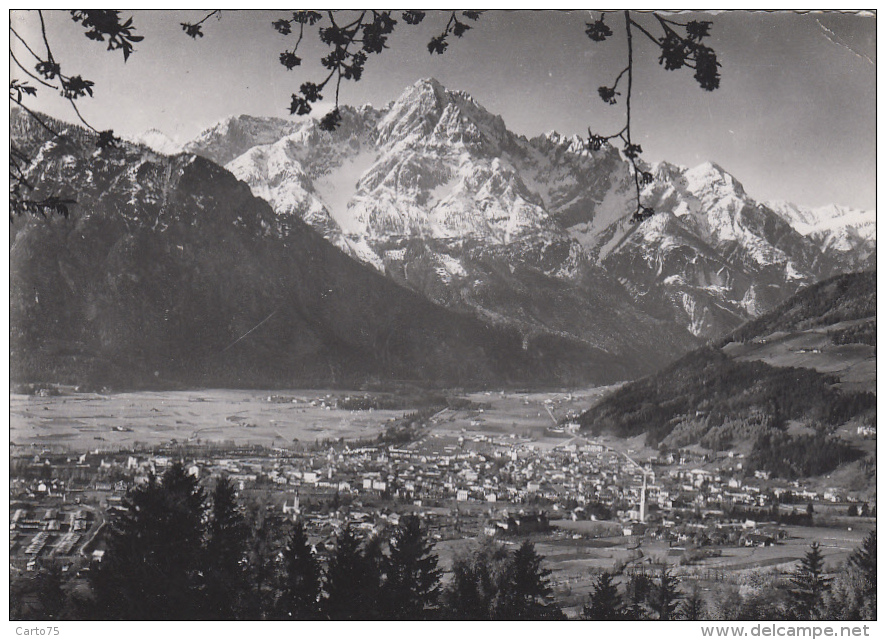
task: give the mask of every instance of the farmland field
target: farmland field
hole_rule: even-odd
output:
[[[10,401],[10,438],[13,444],[63,446],[71,450],[114,449],[135,445],[180,442],[228,442],[283,446],[298,441],[307,443],[326,438],[358,439],[375,437],[385,429],[387,423],[414,410],[348,410],[323,407],[322,402],[332,396],[345,396],[348,392],[322,390],[266,391],[244,390],[202,390],[194,391],[133,392],[108,395],[77,393],[46,397],[12,394]],[[467,432],[494,435],[514,433],[531,437],[543,447],[562,443],[564,439],[545,437],[545,430],[555,423],[545,408],[545,401],[557,419],[587,407],[608,389],[601,387],[587,390],[559,393],[488,392],[467,395],[471,401],[490,407],[484,410],[445,410],[433,419],[433,431],[443,436]]]
[[[766,341],[742,344],[730,343],[723,348],[724,353],[741,361],[761,360],[773,366],[786,367],[802,367],[814,369],[822,373],[834,374],[839,377],[841,386],[845,391],[876,391],[876,347],[861,344],[833,345],[826,332],[828,328],[788,334],[780,332],[767,336]]]
[[[63,445],[71,450],[112,449],[131,446],[136,443],[153,444],[190,441],[213,442],[232,441],[238,444],[289,445],[296,439],[303,442],[332,437],[358,438],[373,437],[383,431],[387,422],[403,415],[405,410],[350,411],[311,405],[313,401],[326,395],[321,391],[288,392],[296,401],[274,402],[269,400],[276,392],[227,390],[119,393],[112,395],[74,394],[51,397],[38,397],[13,394],[10,401],[10,441],[17,444]]]

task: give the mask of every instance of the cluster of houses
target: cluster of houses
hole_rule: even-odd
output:
[[[93,521],[93,514],[85,508],[79,508],[75,505],[68,505],[64,508],[52,508],[18,507],[11,510],[10,517],[10,558],[26,562],[26,568],[31,570],[35,567],[38,556],[47,556],[55,558],[66,558],[76,554],[81,543],[86,537]]]
[[[118,508],[127,489],[163,472],[174,460],[184,461],[187,472],[209,484],[223,475],[231,479],[241,492],[264,492],[286,518],[301,516],[317,538],[332,535],[345,521],[372,534],[397,523],[403,504],[424,514],[435,535],[508,535],[549,529],[551,520],[607,518],[625,522],[625,535],[645,535],[682,541],[704,534],[710,542],[756,545],[776,543],[780,533],[727,518],[724,505],[767,509],[777,502],[843,501],[848,497],[833,489],[819,493],[795,483],[775,483],[764,472],[748,478],[741,469],[740,455],[711,460],[687,451],[667,452],[639,462],[622,452],[582,437],[565,438],[559,446],[543,446],[527,438],[510,435],[494,436],[465,432],[458,436],[431,433],[410,444],[351,447],[344,443],[308,451],[273,448],[175,448],[78,454],[25,452],[12,459],[10,499],[25,506],[12,512],[11,525],[18,551],[27,557],[44,553],[50,542],[60,554],[71,553],[92,514],[76,507],[84,500],[103,510]],[[64,506],[46,511],[47,516],[37,520],[34,515],[45,503]]]

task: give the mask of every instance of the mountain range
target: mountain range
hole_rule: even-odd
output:
[[[782,203],[758,203],[747,194],[738,180],[714,163],[688,168],[662,162],[648,167],[655,180],[644,188],[643,200],[658,213],[639,226],[631,222],[633,185],[628,163],[612,145],[590,152],[582,139],[551,133],[530,139],[509,132],[504,122],[463,92],[447,90],[433,79],[421,80],[384,108],[343,108],[343,126],[333,134],[321,131],[316,120],[293,121],[243,116],[228,118],[184,147],[225,166],[275,209],[282,220],[300,216],[340,249],[435,302],[518,328],[525,335],[554,332],[618,353],[636,364],[645,357],[632,351],[639,334],[666,334],[668,357],[717,336],[770,309],[803,286],[841,272],[871,268],[875,262],[874,213],[839,208],[812,210]]]
[[[511,328],[497,326],[438,306],[343,254],[297,217],[285,221],[224,168],[197,155],[184,154],[168,157],[127,142],[98,150],[93,133],[47,119],[60,136],[55,137],[22,111],[12,112],[11,136],[20,152],[32,158],[26,174],[36,199],[52,195],[75,200],[68,217],[17,217],[11,224],[10,269],[10,378],[17,382],[53,382],[114,389],[140,388],[354,386],[405,380],[440,386],[501,384],[580,384],[628,375],[623,367],[608,354],[572,339],[550,335],[527,338]]]
[[[713,163],[687,168],[664,163],[646,167],[655,178],[642,195],[657,213],[641,224],[632,223],[633,187],[629,164],[612,145],[590,152],[582,139],[553,132],[530,139],[515,134],[466,93],[448,90],[432,79],[419,81],[386,107],[342,107],[342,125],[334,133],[321,130],[316,120],[230,116],[181,147],[156,130],[111,149],[96,150],[91,133],[57,122],[66,135],[55,140],[21,112],[13,112],[11,134],[16,144],[34,158],[27,173],[38,194],[69,194],[77,200],[70,219],[19,219],[12,225],[11,344],[14,379],[99,379],[123,385],[295,386],[407,379],[434,384],[583,384],[631,379],[655,371],[688,351],[768,311],[802,287],[843,271],[873,268],[876,259],[874,213],[834,208],[839,216],[782,203],[756,203],[735,178]]]

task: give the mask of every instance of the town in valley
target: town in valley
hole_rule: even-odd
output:
[[[125,493],[178,461],[207,488],[224,475],[233,481],[243,502],[261,506],[268,516],[283,521],[302,520],[315,551],[321,556],[335,547],[335,536],[347,522],[362,535],[386,534],[407,514],[418,514],[429,533],[445,573],[455,557],[477,541],[491,538],[507,546],[531,538],[550,571],[555,600],[570,614],[578,616],[596,575],[604,571],[651,572],[663,566],[711,591],[724,581],[739,585],[764,575],[789,572],[811,542],[818,541],[829,566],[840,564],[875,525],[875,499],[866,488],[830,487],[824,477],[807,483],[774,479],[764,472],[747,473],[745,453],[737,450],[713,452],[696,447],[654,449],[643,446],[643,437],[629,439],[581,434],[575,415],[607,389],[569,392],[491,391],[431,398],[423,408],[388,408],[417,398],[397,399],[395,394],[302,391],[292,392],[230,391],[88,394],[62,389],[13,396],[10,501],[10,554],[13,572],[25,576],[48,563],[58,563],[75,580],[86,580],[91,566],[102,561],[107,518],[122,507]],[[876,427],[860,426],[846,437],[862,448],[875,449]],[[206,426],[205,406],[231,412],[216,429]]]

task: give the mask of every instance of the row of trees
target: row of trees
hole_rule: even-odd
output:
[[[349,525],[344,526],[328,549],[310,543],[303,525],[269,517],[267,509],[247,509],[240,505],[233,485],[226,477],[217,481],[209,494],[177,463],[160,478],[152,478],[126,495],[125,508],[109,518],[105,559],[92,567],[87,588],[66,586],[58,570],[41,571],[32,582],[36,606],[27,606],[19,590],[12,588],[10,613],[12,618],[71,619],[421,620],[434,619],[505,620],[552,620],[566,617],[553,599],[549,573],[531,542],[526,541],[512,551],[490,539],[452,563],[452,577],[444,587],[434,547],[417,516],[404,516],[388,537],[370,536],[362,540]],[[772,597],[749,601],[737,608],[711,605],[696,587],[686,588],[664,567],[657,574],[635,573],[626,577],[620,590],[614,573],[602,573],[596,580],[583,611],[583,618],[601,620],[653,620],[731,618],[807,619],[875,616],[876,607],[876,535],[872,532],[836,579],[825,578],[820,550],[814,544],[785,587]]]
[[[860,324],[840,329],[829,330],[827,334],[833,344],[838,345],[863,344],[876,347],[876,319],[872,319]]]
[[[485,614],[475,606],[468,608],[467,581],[460,579],[443,589],[437,555],[418,516],[403,516],[388,538],[373,536],[361,539],[350,525],[343,526],[330,549],[311,545],[303,524],[271,517],[265,508],[243,508],[230,479],[220,478],[207,496],[197,479],[187,474],[181,464],[174,464],[159,478],[153,477],[127,494],[123,509],[112,514],[107,526],[107,549],[103,560],[90,568],[88,589],[65,589],[59,570],[43,571],[35,580],[37,606],[28,610],[22,597],[12,597],[11,616],[21,618],[68,619],[168,619],[385,620],[458,619],[470,618],[527,619],[563,617],[551,603],[547,572],[541,568],[542,559],[528,540],[513,552],[497,546],[483,546],[471,557],[457,561],[456,574],[478,577],[481,564],[485,567],[484,582]]]
[[[604,572],[597,577],[581,616],[587,620],[711,620],[876,620],[876,531],[872,531],[864,540],[861,546],[851,554],[845,567],[834,578],[826,575],[823,557],[818,543],[813,543],[783,585],[769,580],[744,594],[740,590],[728,587],[705,599],[697,583],[686,589],[681,589],[680,580],[663,567],[655,577],[642,573],[629,576],[620,591],[614,573]]]
[[[301,523],[276,522],[259,510],[248,517],[239,504],[231,481],[220,478],[207,500],[196,479],[186,474],[180,465],[173,465],[162,477],[132,491],[127,500],[127,510],[112,520],[105,559],[91,576],[92,598],[85,609],[94,617],[105,619],[420,619],[427,616],[438,600],[440,575],[436,558],[417,517],[405,516],[387,544],[375,536],[361,542],[349,524],[339,533],[324,572]]]

